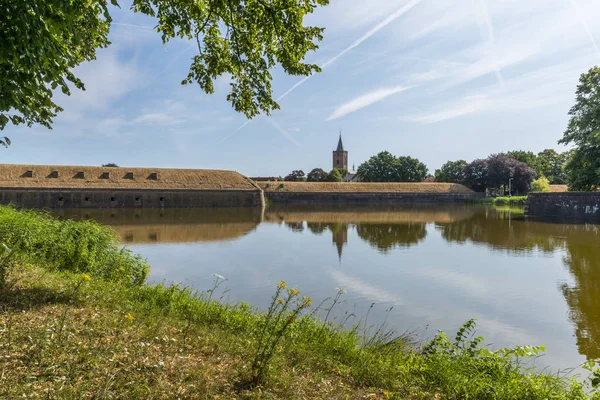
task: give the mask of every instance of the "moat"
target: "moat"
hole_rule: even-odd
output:
[[[210,289],[215,273],[226,277],[224,300],[245,301],[263,308],[267,305],[278,281],[284,279],[317,302],[336,293],[336,288],[346,289],[345,302],[334,312],[337,323],[352,313],[363,318],[373,303],[366,325],[378,325],[387,318],[388,326],[399,331],[415,332],[417,338],[430,338],[440,329],[451,333],[470,317],[478,319],[478,331],[494,348],[519,344],[546,345],[547,353],[535,363],[555,370],[576,366],[586,359],[600,357],[600,225],[546,222],[527,218],[518,210],[500,210],[489,207],[460,205],[416,205],[403,207],[355,208],[273,208],[263,211],[255,209],[63,210],[60,215],[71,218],[93,218],[114,228],[128,247],[147,258],[152,266],[151,281],[179,282],[201,290]],[[358,323],[351,316],[348,323]]]

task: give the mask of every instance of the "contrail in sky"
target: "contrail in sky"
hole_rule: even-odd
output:
[[[270,117],[264,116],[264,119],[275,129],[279,132],[285,137],[293,144],[298,147],[299,145],[297,141],[282,127],[272,118]]]
[[[572,5],[575,9],[578,18],[593,45],[595,50],[598,54],[600,57],[600,50],[595,40],[593,35],[584,19],[580,8],[576,0],[570,0]]]
[[[411,0],[411,1],[393,13],[362,36],[336,55],[325,62],[321,67],[323,70],[335,62],[344,55],[360,45],[365,41],[390,24],[424,0]],[[289,89],[277,98],[276,101],[279,101],[288,96],[292,92],[312,77],[314,75],[309,75],[304,78],[295,84]],[[248,120],[243,124],[224,138],[219,141],[218,144],[228,139],[249,124],[252,120]]]
[[[495,37],[494,28],[487,7],[486,0],[479,0],[482,15],[483,23],[487,31],[488,38],[493,48],[493,58],[495,69],[495,73],[498,80],[503,87],[505,84],[501,71],[498,65],[496,53],[496,41]]]

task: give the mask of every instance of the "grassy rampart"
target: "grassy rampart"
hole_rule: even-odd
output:
[[[324,315],[339,305],[342,290],[318,306],[282,281],[278,286],[269,311],[262,312],[244,303],[230,304],[222,301],[221,294],[226,286],[223,277],[215,276],[215,286],[204,292],[196,293],[182,287],[144,284],[146,265],[132,255],[118,262],[112,258],[119,249],[112,234],[105,228],[89,222],[56,221],[46,215],[0,208],[1,237],[12,249],[4,249],[0,257],[0,264],[8,269],[7,284],[0,292],[0,398],[54,398],[58,399],[109,398],[143,399],[182,398],[189,399],[224,398],[456,399],[587,399],[585,382],[581,383],[519,367],[523,357],[534,356],[543,348],[519,347],[492,352],[482,345],[482,339],[474,336],[474,323],[469,321],[453,339],[439,333],[429,344],[415,345],[408,338],[386,331],[385,327],[368,329],[368,321],[362,320],[351,331],[330,323]]]

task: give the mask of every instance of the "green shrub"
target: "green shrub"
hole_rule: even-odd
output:
[[[0,206],[0,241],[21,257],[54,269],[85,273],[111,280],[130,282],[134,284],[144,283],[149,271],[149,266],[142,258],[119,246],[119,238],[114,231],[93,221],[83,221],[61,220],[44,212],[23,210],[8,206]]]
[[[531,191],[534,192],[550,192],[550,183],[548,179],[543,176],[538,179],[537,179],[532,182]]]
[[[497,197],[492,200],[492,204],[498,206],[525,206],[527,201],[527,196],[514,196],[510,197]]]

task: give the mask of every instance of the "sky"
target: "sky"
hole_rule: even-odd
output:
[[[226,99],[229,87],[228,76],[217,79],[214,95],[205,94],[197,85],[180,85],[197,50],[195,43],[177,39],[164,45],[154,29],[155,19],[131,12],[126,1],[121,3],[121,9],[111,8],[114,21],[110,36],[112,46],[98,51],[97,59],[76,68],[74,73],[86,83],[87,91],[74,91],[70,97],[57,93],[54,100],[65,109],[55,120],[52,131],[42,127],[10,126],[2,132],[12,140],[10,148],[2,151],[2,163],[76,165],[99,165],[113,161],[121,166],[222,169],[236,170],[248,176],[283,176],[296,168],[307,172],[316,167],[330,169],[340,130],[352,169],[384,149],[398,156],[416,157],[427,165],[431,173],[448,160],[483,158],[492,153],[519,149],[537,152],[547,148],[566,150],[557,144],[565,129],[579,76],[600,62],[600,1],[589,0],[332,0],[329,6],[318,9],[304,23],[326,28],[319,50],[308,55],[306,60],[322,66],[323,71],[308,78],[287,76],[280,67],[273,71],[273,89],[281,107],[269,117],[261,115],[250,121],[234,111]]]

